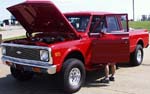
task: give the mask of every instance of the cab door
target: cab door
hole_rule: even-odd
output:
[[[122,23],[118,23],[119,19],[117,18],[121,16],[119,16],[110,15],[105,17],[104,16],[105,20],[103,24],[105,26],[101,26],[99,27],[107,28],[106,32],[102,31],[104,30],[102,28],[98,33],[94,31],[93,32],[91,36],[92,42],[92,53],[91,62],[95,63],[93,64],[106,63],[117,63],[128,62],[129,60],[129,55],[130,57],[129,50],[129,33],[124,29],[123,28]],[[96,26],[98,29],[100,24]],[[127,27],[126,28],[127,30]],[[96,28],[95,29],[96,31]],[[94,33],[96,34],[93,34]]]

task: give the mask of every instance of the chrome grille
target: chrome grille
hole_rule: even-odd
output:
[[[40,61],[40,50],[39,49],[27,48],[17,47],[9,46],[5,46],[6,48],[6,56],[9,56],[22,59],[35,60]]]

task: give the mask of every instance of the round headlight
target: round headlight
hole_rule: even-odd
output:
[[[6,55],[6,47],[2,47],[2,55]]]
[[[40,59],[43,61],[49,61],[49,52],[45,50],[41,50],[40,53]]]

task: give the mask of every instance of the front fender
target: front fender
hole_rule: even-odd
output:
[[[77,52],[81,53],[84,58],[84,56],[82,52],[79,48],[75,47],[74,47],[72,48],[67,49],[62,57],[61,61],[60,62],[61,65],[60,68],[61,71],[62,66],[69,54],[73,52]]]

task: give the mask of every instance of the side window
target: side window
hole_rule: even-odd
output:
[[[93,32],[94,30],[100,21],[100,17],[98,16],[93,16],[90,28],[90,32],[94,33]]]
[[[105,22],[104,17],[96,16],[94,16],[92,20],[92,22],[90,28],[90,32],[93,33],[98,33],[104,28],[105,24]]]
[[[125,15],[121,15],[120,19],[121,17],[121,22],[122,28],[124,31],[125,32],[129,31],[127,29],[127,23],[128,25],[127,20],[127,16]]]
[[[117,31],[120,30],[119,27],[119,25],[116,17],[114,16],[109,16],[106,18],[107,22],[107,32],[110,33],[113,31]]]

